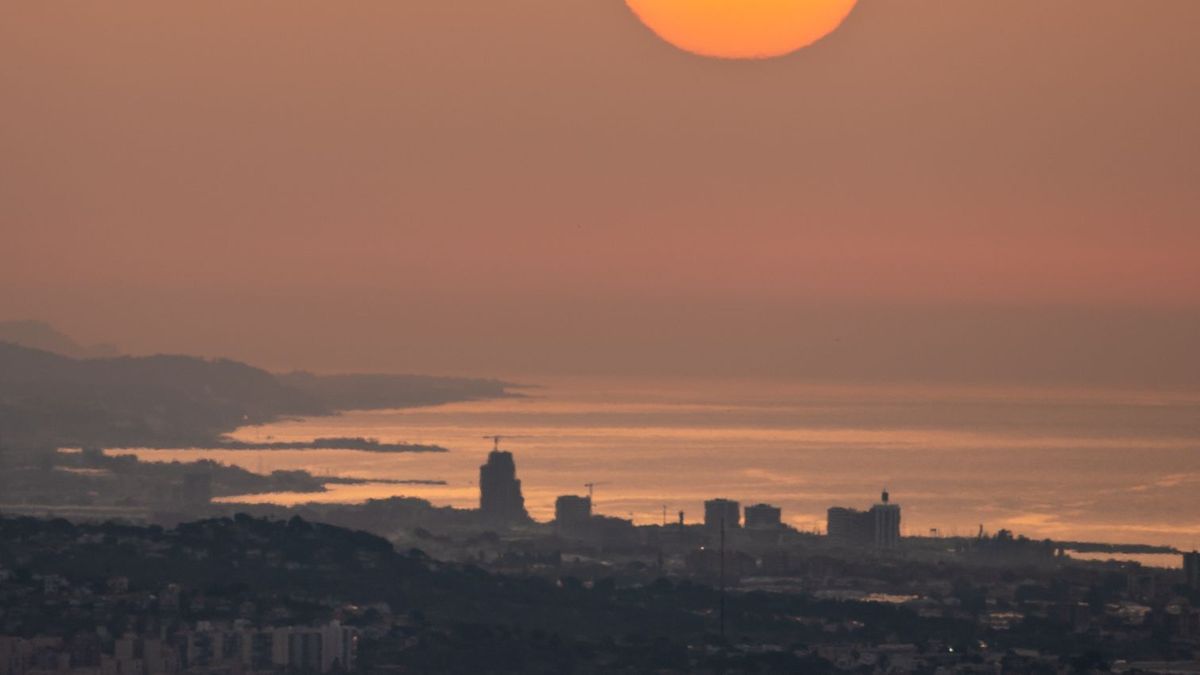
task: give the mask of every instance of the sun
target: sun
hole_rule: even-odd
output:
[[[627,4],[642,22],[667,42],[683,50],[704,56],[734,59],[763,59],[785,55],[812,44],[835,30],[849,14],[858,0],[626,0]]]

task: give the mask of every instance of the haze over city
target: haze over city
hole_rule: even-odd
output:
[[[188,675],[360,673],[1200,673],[1200,170],[1200,3],[1193,0],[539,0],[112,2],[14,3],[0,19],[0,594],[0,675]]]

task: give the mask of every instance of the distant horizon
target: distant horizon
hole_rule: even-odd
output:
[[[1200,553],[1140,555],[1200,547],[1200,0],[520,0],[264,0],[225,2],[12,2],[0,28],[0,532],[0,671],[329,673],[1126,672],[1200,667]],[[1121,560],[1071,560],[1054,541],[1126,554]],[[755,505],[743,530],[722,498]],[[885,488],[894,500],[860,514],[836,508],[867,506]]]
[[[169,6],[141,0],[98,7],[21,4],[0,28],[1,73],[10,128],[0,158],[0,317],[45,319],[85,343],[115,343],[131,353],[174,352],[234,358],[275,370],[744,375],[861,379],[1118,383],[1152,387],[1200,387],[1199,181],[1200,2],[1159,0],[1144,8],[1120,0],[858,3],[839,28],[809,47],[765,61],[730,61],[682,52],[645,27],[625,2],[403,3],[369,0],[351,8],[308,3]]]
[[[74,344],[74,356],[98,348],[97,356],[174,354],[239,361],[274,372],[421,374],[502,379],[621,376],[626,379],[771,379],[836,383],[937,385],[941,386],[1071,388],[1094,386],[1114,390],[1200,391],[1200,360],[1191,358],[1194,344],[1200,344],[1200,313],[1145,310],[1003,309],[990,316],[979,307],[959,313],[941,308],[914,308],[912,317],[936,317],[913,326],[902,310],[893,307],[872,316],[823,307],[802,341],[790,344],[786,333],[772,336],[755,326],[757,349],[714,367],[705,365],[705,353],[720,348],[717,338],[703,334],[671,341],[660,335],[635,347],[639,339],[631,334],[609,346],[589,340],[591,365],[575,357],[576,346],[555,349],[540,342],[492,353],[494,360],[477,356],[424,358],[417,348],[403,344],[412,335],[399,334],[392,356],[368,355],[312,343],[298,331],[271,330],[279,339],[267,352],[240,344],[238,333],[222,335],[214,346],[204,344],[211,335],[195,335],[173,340],[144,335],[67,331],[55,323],[38,319],[0,317],[0,324],[30,321],[47,325]],[[492,337],[486,333],[422,334],[421,341],[458,342],[464,351]],[[381,345],[390,335],[377,334],[353,339]],[[544,348],[537,361],[521,356],[539,347]],[[623,361],[635,348],[641,350],[636,359]],[[1147,340],[1147,331],[1162,332],[1158,339]]]

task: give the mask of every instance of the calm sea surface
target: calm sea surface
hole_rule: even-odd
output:
[[[445,454],[385,454],[326,450],[249,452],[203,450],[138,451],[145,460],[211,458],[253,470],[304,469],[318,474],[368,478],[445,480],[446,486],[384,485],[335,486],[320,495],[274,494],[239,499],[290,504],[307,501],[353,502],[395,495],[419,496],[441,505],[476,506],[478,469],[492,445],[484,435],[512,436],[501,447],[514,452],[529,511],[538,519],[551,519],[556,495],[586,493],[585,483],[593,482],[598,511],[650,524],[684,511],[689,522],[701,519],[703,499],[721,497],[782,505],[786,521],[803,530],[823,529],[825,509],[832,505],[868,507],[885,487],[902,507],[906,534],[968,534],[1007,528],[1032,537],[1165,544],[1190,549],[1200,545],[1200,395],[1096,391],[836,386],[774,382],[677,380],[651,383],[617,379],[548,380],[526,390],[527,397],[407,410],[357,412],[240,429],[235,435],[242,440],[303,440],[332,436],[368,436],[382,440],[437,444],[452,450]]]

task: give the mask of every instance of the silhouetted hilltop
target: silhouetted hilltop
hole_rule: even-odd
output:
[[[223,434],[243,425],[263,423],[279,417],[323,415],[354,408],[385,408],[435,404],[505,395],[504,384],[495,380],[377,375],[317,376],[301,372],[280,376],[236,361],[175,355],[80,359],[0,341],[0,442],[12,445],[40,445],[185,447],[189,445],[217,445]]]
[[[157,588],[176,581],[198,589],[241,583],[257,592],[306,587],[298,581],[318,580],[333,588],[338,580],[312,563],[317,560],[353,576],[375,569],[376,582],[383,580],[382,567],[392,574],[427,574],[423,561],[396,553],[389,542],[372,534],[293,519],[286,522],[261,520],[240,516],[181,524],[175,529],[108,524],[90,525],[25,518],[0,518],[0,531],[6,544],[0,550],[0,565],[26,567],[42,574],[56,574],[81,583],[120,573],[135,587]],[[354,599],[370,599],[366,584],[342,583],[347,591],[355,591]],[[296,574],[280,575],[281,562],[295,562]]]
[[[0,321],[0,342],[7,342],[31,348],[52,352],[56,354],[77,358],[111,357],[119,355],[118,350],[111,345],[82,345],[67,335],[59,331],[46,322],[29,320]]]
[[[280,381],[314,398],[329,408],[337,410],[398,408],[441,404],[450,402],[509,396],[506,383],[498,380],[407,375],[368,374],[352,375],[317,375],[301,371],[280,375]]]
[[[183,356],[126,357],[99,359],[76,359],[7,343],[0,343],[0,431],[6,441],[88,445],[172,444],[209,442],[221,433],[245,424],[266,421],[284,414],[304,415],[325,413],[329,410],[311,397],[283,384],[268,372],[229,360],[208,360]]]

